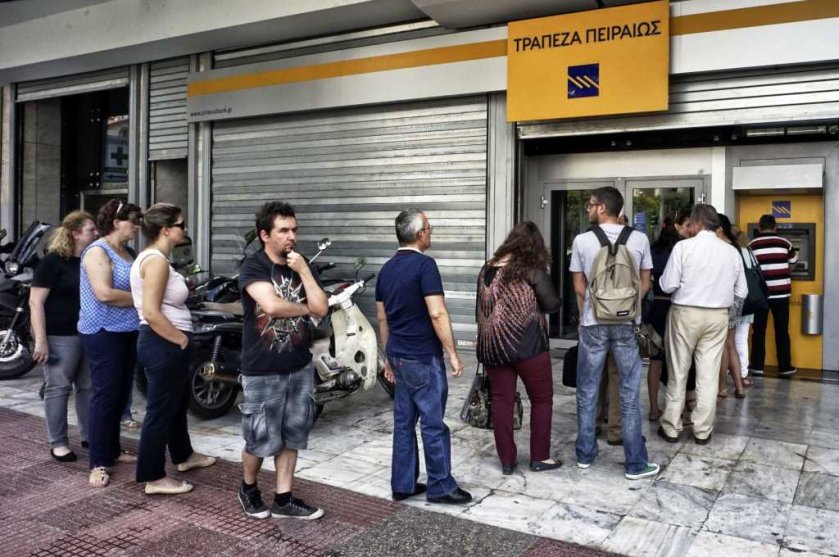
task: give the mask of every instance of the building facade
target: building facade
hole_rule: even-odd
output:
[[[839,255],[829,248],[839,207],[839,4],[829,0],[694,0],[663,2],[666,12],[665,105],[660,110],[623,114],[621,110],[567,118],[562,111],[539,120],[511,120],[510,104],[517,101],[512,66],[512,22],[562,14],[607,23],[620,10],[644,9],[644,2],[582,0],[510,2],[391,0],[310,2],[302,10],[289,3],[148,3],[78,0],[46,14],[0,13],[0,83],[3,87],[0,121],[0,225],[17,233],[35,218],[56,223],[64,212],[78,207],[93,210],[115,195],[142,205],[168,200],[184,207],[200,263],[218,273],[233,272],[256,208],[268,199],[286,199],[298,208],[304,254],[323,236],[333,240],[328,256],[345,275],[360,256],[374,272],[392,254],[394,214],[409,205],[424,208],[435,227],[433,252],[441,269],[459,344],[470,347],[475,335],[474,296],[477,271],[514,223],[526,219],[538,222],[553,252],[555,285],[565,301],[574,301],[566,264],[572,238],[586,226],[581,209],[590,189],[608,184],[623,190],[632,225],[654,237],[665,212],[707,201],[748,231],[762,213],[773,213],[802,254],[794,282],[791,312],[794,365],[804,368],[839,370],[839,319],[826,310],[819,327],[806,327],[805,294],[821,295],[825,309],[839,303]],[[551,323],[552,344],[562,347],[576,342],[576,305],[568,302]],[[557,33],[547,39],[557,50],[572,37]],[[630,66],[645,61],[643,54],[623,64]],[[546,46],[544,34],[527,44]],[[372,312],[370,295],[361,303]]]

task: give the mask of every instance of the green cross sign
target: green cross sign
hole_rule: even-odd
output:
[[[120,167],[124,166],[125,160],[126,162],[128,158],[128,154],[124,153],[122,147],[117,147],[116,152],[111,154],[110,157],[111,159],[115,160],[116,164]]]

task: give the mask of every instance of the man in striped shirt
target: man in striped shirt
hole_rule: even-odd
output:
[[[790,274],[798,260],[797,249],[786,239],[776,234],[777,224],[773,215],[765,214],[759,219],[759,233],[749,244],[760,265],[760,269],[769,289],[768,310],[759,311],[755,314],[750,367],[750,372],[755,375],[763,375],[765,355],[765,338],[769,312],[771,311],[774,323],[776,349],[779,369],[782,376],[792,376],[797,370],[791,365],[791,355],[789,330],[789,305],[791,293],[791,281]]]

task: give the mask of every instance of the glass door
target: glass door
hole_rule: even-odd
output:
[[[665,216],[668,212],[677,209],[689,211],[695,202],[701,199],[704,191],[704,178],[688,178],[620,179],[545,183],[541,200],[543,207],[543,219],[542,228],[552,256],[551,276],[563,303],[561,311],[549,317],[551,347],[566,348],[576,344],[580,316],[578,311],[569,267],[573,241],[576,235],[586,231],[589,225],[584,207],[594,189],[605,186],[612,186],[621,191],[625,200],[624,210],[630,225],[648,235],[651,243],[655,241]]]

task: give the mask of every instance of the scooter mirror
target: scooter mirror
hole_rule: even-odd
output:
[[[322,251],[331,246],[331,240],[327,237],[325,237],[320,240],[317,245],[319,251]]]
[[[361,256],[363,257],[358,257],[355,262],[354,267],[355,271],[357,272],[365,266],[367,262],[365,257]]]

